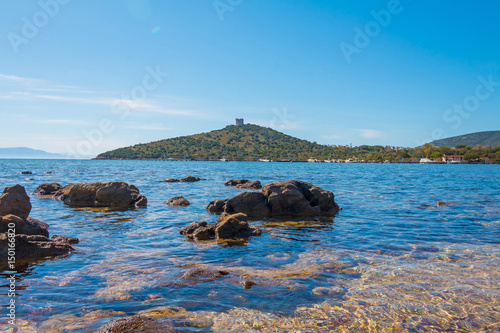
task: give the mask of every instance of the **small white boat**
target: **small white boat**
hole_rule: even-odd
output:
[[[356,163],[357,161],[350,158],[346,160],[345,159],[345,163]]]
[[[327,159],[323,161],[326,163],[334,163],[335,161],[331,159],[327,158]]]
[[[434,163],[431,159],[427,158],[421,158],[419,162],[421,164],[430,164]]]
[[[223,162],[227,162],[225,155],[224,157],[219,160],[219,161]]]
[[[313,163],[317,162],[317,160],[312,158],[310,158],[309,157],[308,162]]]
[[[259,159],[260,162],[271,162],[271,160],[269,159]]]

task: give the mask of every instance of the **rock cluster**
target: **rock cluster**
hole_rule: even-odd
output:
[[[176,197],[170,198],[166,203],[168,206],[175,207],[181,206],[182,207],[188,206],[190,203],[187,199],[182,196],[178,196]]]
[[[247,179],[230,179],[223,184],[226,186],[235,186],[236,188],[243,189],[261,189],[262,187],[261,183],[258,181],[251,181]]]
[[[162,182],[169,182],[167,183],[176,182],[196,182],[202,180],[201,178],[192,176],[186,176],[186,177],[179,179],[169,178],[165,180],[161,181]]]
[[[259,236],[263,233],[259,227],[249,226],[247,216],[241,213],[237,214],[231,214],[223,213],[215,223],[209,224],[205,221],[201,222],[194,222],[187,226],[181,229],[180,234],[192,239],[197,240],[222,239],[228,239],[253,236]]]
[[[61,201],[70,206],[75,207],[98,207],[121,208],[139,208],[147,206],[147,198],[140,194],[139,190],[134,185],[130,185],[124,182],[94,182],[92,183],[80,183],[70,184],[63,187],[54,194],[54,198]]]
[[[75,238],[62,236],[55,236],[51,239],[49,239],[48,225],[29,216],[31,209],[31,205],[30,200],[23,186],[19,185],[6,187],[0,197],[0,259],[4,264],[7,258],[12,256],[9,253],[9,245],[15,243],[15,253],[14,255],[16,263],[20,263],[49,256],[63,255],[73,250],[70,244],[79,241]]]
[[[334,216],[340,209],[334,199],[334,194],[331,192],[309,183],[297,180],[289,180],[270,183],[264,186],[261,193],[257,191],[251,192],[243,192],[230,199],[219,200],[215,200],[210,203],[207,208],[207,212],[218,214],[225,212],[230,214],[239,213],[243,213],[251,217],[275,217]]]

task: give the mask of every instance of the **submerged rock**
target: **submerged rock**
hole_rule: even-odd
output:
[[[199,222],[194,222],[181,229],[180,234],[196,240],[223,239],[229,239],[253,236],[259,236],[263,233],[260,228],[248,225],[246,214],[233,214],[223,213],[215,223],[209,224],[205,221]]]
[[[243,192],[230,199],[213,201],[208,205],[207,210],[212,213],[226,212],[229,213],[244,213],[251,217],[297,217],[309,216],[313,217],[322,216],[333,216],[339,212],[340,208],[335,202],[333,193],[306,182],[295,180],[289,180],[270,183],[266,185],[262,188],[262,192]]]
[[[58,183],[43,183],[37,187],[33,193],[34,194],[40,196],[49,196],[53,195],[58,191],[62,189],[62,186]]]
[[[173,207],[182,206],[184,207],[189,205],[190,203],[189,201],[182,196],[178,196],[176,197],[171,198],[165,203],[169,206]]]
[[[147,198],[140,194],[139,190],[134,185],[130,185],[124,182],[110,182],[78,183],[66,185],[53,196],[71,207],[99,207],[122,208],[138,208],[147,206]]]
[[[191,268],[183,274],[181,278],[185,280],[205,280],[212,281],[216,279],[220,278],[229,274],[227,271],[208,268]]]
[[[147,333],[171,333],[176,332],[171,323],[164,321],[160,322],[150,317],[145,316],[141,315],[134,315],[114,320],[100,328],[96,333],[134,333],[138,332]]]
[[[16,185],[5,188],[0,198],[0,216],[11,215],[9,214],[15,215],[25,220],[28,217],[32,207],[30,201],[29,197],[26,192],[24,187],[16,184]]]
[[[223,184],[226,186],[235,186],[236,188],[245,189],[258,189],[262,188],[261,182],[257,181],[251,181],[247,179],[230,179]]]
[[[23,171],[19,174],[32,174],[32,172],[30,171]]]

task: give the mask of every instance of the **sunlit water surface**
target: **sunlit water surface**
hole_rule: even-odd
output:
[[[0,184],[2,188],[18,183],[26,187],[33,205],[31,216],[50,224],[49,233],[77,237],[81,240],[71,255],[33,264],[18,274],[17,316],[19,332],[91,332],[114,319],[165,306],[161,320],[168,320],[181,332],[323,332],[334,331],[359,332],[498,331],[500,327],[500,167],[495,165],[429,165],[209,162],[117,161],[0,160]],[[298,221],[255,221],[264,231],[263,235],[232,243],[190,242],[179,234],[179,229],[193,221],[215,222],[216,217],[204,211],[210,200],[235,196],[240,190],[222,185],[229,178],[246,178],[266,183],[279,180],[300,179],[332,191],[343,210],[332,220]],[[69,183],[118,180],[136,185],[148,199],[148,209],[121,211],[72,209],[54,200],[37,198],[31,194],[39,184],[47,182]],[[219,279],[186,281],[180,277],[192,267],[225,269],[229,274]],[[166,207],[165,200],[179,195],[186,197],[192,204],[185,208]],[[162,179],[183,177],[187,174],[207,179],[194,183],[160,183]],[[0,299],[3,307],[0,324],[6,328],[7,282],[1,284]],[[240,283],[244,278],[256,282],[252,289],[244,289]],[[30,170],[34,175],[19,175],[22,170]]]

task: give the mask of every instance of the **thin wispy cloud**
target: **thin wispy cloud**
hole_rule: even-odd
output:
[[[360,129],[356,131],[359,131],[360,133],[360,137],[365,138],[380,138],[384,136],[383,132],[377,130],[371,129]]]

